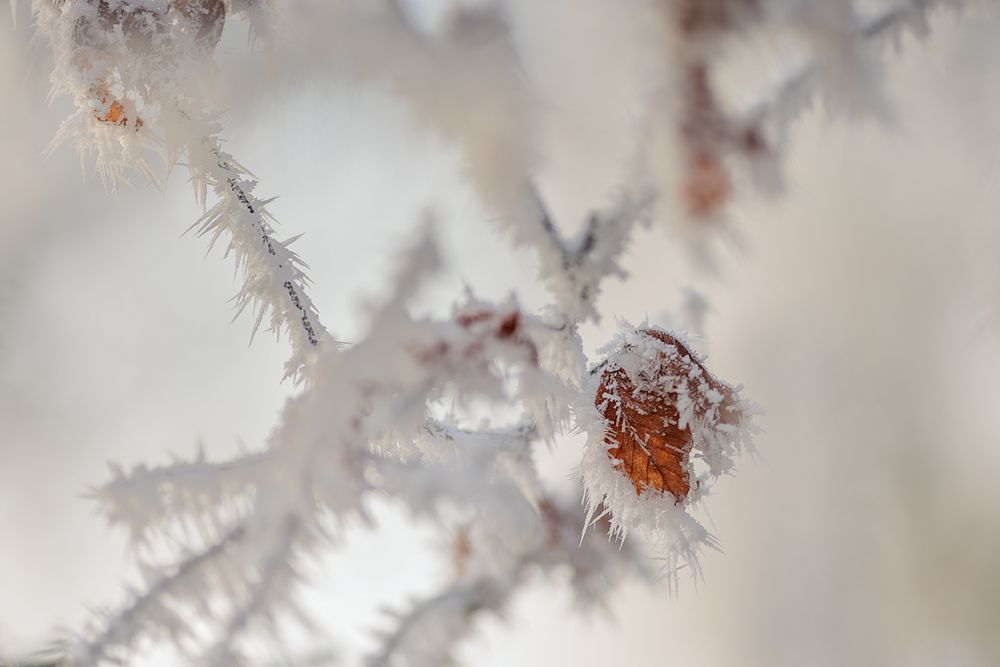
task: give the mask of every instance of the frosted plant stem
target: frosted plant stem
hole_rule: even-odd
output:
[[[429,667],[436,664],[446,664],[454,645],[466,634],[477,612],[490,610],[499,612],[523,578],[522,574],[527,562],[522,558],[507,577],[486,576],[454,585],[440,593],[419,602],[407,613],[401,617],[395,629],[383,639],[381,650],[367,660],[367,667],[389,667],[398,654],[408,657],[408,664],[421,667]],[[422,640],[431,639],[424,647],[419,645]],[[430,629],[437,622],[438,628]]]
[[[528,194],[537,209],[537,224],[542,234],[533,235],[539,255],[542,275],[550,281],[558,303],[566,320],[565,326],[570,331],[582,320],[598,318],[595,302],[604,279],[612,275],[625,276],[617,261],[627,245],[633,229],[648,211],[654,199],[652,192],[641,188],[621,194],[615,206],[592,212],[576,238],[567,238],[562,235],[545,205],[538,188],[533,184],[528,185]]]
[[[181,587],[204,566],[210,563],[233,544],[240,541],[245,535],[245,525],[241,523],[229,530],[208,548],[190,557],[178,565],[172,574],[161,578],[133,601],[128,607],[117,612],[112,622],[93,640],[81,646],[79,652],[70,656],[67,667],[85,667],[98,664],[103,659],[108,659],[110,651],[115,647],[126,647],[142,632],[143,622],[153,609],[162,605],[164,598]]]
[[[210,654],[206,664],[224,667],[233,664],[232,655],[232,645],[247,629],[252,620],[259,615],[264,614],[273,606],[273,600],[280,595],[286,577],[290,576],[291,563],[294,552],[299,543],[299,537],[304,531],[303,519],[290,513],[277,525],[277,537],[274,541],[275,547],[263,562],[253,591],[246,603],[232,615],[220,640]]]
[[[300,379],[320,341],[330,337],[320,322],[317,310],[306,292],[308,278],[304,272],[306,266],[288,246],[299,237],[294,237],[283,242],[275,238],[273,219],[265,207],[271,200],[260,200],[253,193],[256,183],[251,174],[229,155],[221,150],[219,137],[213,135],[187,145],[189,165],[201,204],[209,187],[219,199],[194,225],[199,236],[210,236],[210,248],[224,233],[230,237],[226,255],[234,253],[238,271],[243,273],[243,285],[234,299],[237,315],[249,307],[255,312],[254,334],[266,316],[270,316],[270,329],[276,333],[284,329],[289,338],[292,353],[285,367],[285,376]]]
[[[819,67],[815,60],[810,59],[789,71],[756,102],[748,107],[740,116],[744,125],[750,127],[757,127],[768,121],[782,123],[786,122],[803,106],[804,100],[810,96],[819,72]],[[887,8],[859,22],[857,30],[860,37],[868,41],[876,41],[887,38],[897,33],[908,23],[922,21],[925,13],[935,4],[935,0],[914,0],[903,5]]]

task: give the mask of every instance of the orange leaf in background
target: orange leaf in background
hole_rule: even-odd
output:
[[[691,378],[693,371],[702,370],[700,378],[722,396],[721,407],[722,421],[728,421],[728,406],[732,405],[733,389],[712,377],[700,362],[678,339],[662,331],[646,329],[639,332],[676,348],[675,352],[657,351],[656,358],[639,371],[638,384],[622,366],[612,366],[604,370],[594,403],[608,424],[605,436],[609,457],[633,484],[638,495],[648,488],[670,493],[678,504],[686,498],[690,490],[689,456],[693,443],[691,424],[680,429],[679,394],[673,379]],[[704,401],[694,400],[695,418],[705,418],[710,408]]]
[[[692,160],[683,190],[683,195],[690,215],[701,218],[709,217],[718,211],[727,200],[730,193],[730,180],[725,168],[718,158],[709,153],[699,153]]]

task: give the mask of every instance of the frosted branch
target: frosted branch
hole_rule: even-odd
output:
[[[592,213],[576,237],[571,239],[563,237],[534,187],[530,187],[530,194],[538,209],[537,222],[541,232],[533,246],[538,250],[542,275],[550,284],[571,329],[581,319],[597,319],[596,301],[602,281],[609,276],[626,277],[617,261],[625,249],[634,227],[647,216],[654,199],[652,191],[639,189],[621,194],[618,204],[614,207]]]
[[[124,657],[141,634],[165,628],[173,632],[182,632],[186,623],[167,606],[167,599],[179,595],[183,597],[202,595],[200,584],[203,578],[205,568],[215,564],[216,559],[231,545],[243,539],[245,535],[245,525],[237,525],[224,534],[209,547],[181,562],[171,574],[161,577],[149,586],[126,607],[118,611],[106,624],[105,629],[88,642],[76,644],[70,652],[67,662],[69,667],[89,667],[98,665],[107,660],[120,662],[116,653]]]
[[[766,124],[774,124],[780,128],[788,124],[806,104],[815,91],[820,70],[819,64],[814,60],[810,59],[785,73],[765,93],[761,99],[752,104],[738,115],[740,122],[747,127],[760,127]],[[897,43],[902,33],[909,31],[919,34],[927,34],[927,14],[934,7],[942,4],[942,0],[911,0],[900,5],[884,9],[870,16],[858,20],[857,33],[859,39],[870,42],[892,42]]]
[[[306,289],[305,263],[287,246],[296,239],[276,240],[272,219],[266,207],[269,202],[255,197],[256,182],[248,171],[221,149],[218,124],[199,91],[198,70],[221,34],[228,6],[220,0],[188,0],[184,2],[89,0],[61,3],[36,0],[34,7],[41,31],[48,37],[57,58],[52,91],[72,94],[77,109],[60,129],[52,146],[73,139],[82,155],[95,154],[98,172],[111,188],[133,167],[155,183],[159,180],[149,163],[149,154],[159,154],[168,164],[185,156],[199,203],[204,207],[209,189],[220,200],[195,223],[199,235],[207,235],[212,245],[224,235],[244,282],[234,300],[237,314],[249,309],[255,318],[254,332],[267,316],[272,332],[286,331],[292,350],[284,375],[300,380],[319,342],[328,338]],[[255,18],[264,9],[264,2],[243,3],[239,12]]]
[[[512,596],[526,583],[532,570],[545,574],[568,569],[578,601],[586,605],[602,600],[626,573],[648,579],[651,575],[641,555],[630,546],[613,544],[598,534],[579,542],[580,509],[574,502],[546,497],[541,500],[538,511],[528,520],[507,529],[520,531],[520,538],[503,532],[505,527],[490,523],[487,517],[470,524],[471,528],[459,533],[455,558],[456,580],[439,593],[418,602],[403,614],[393,614],[394,629],[380,636],[380,648],[369,660],[369,667],[429,667],[452,663],[455,646],[469,634],[475,621],[484,614],[500,614]],[[495,544],[518,545],[498,558],[492,549]]]
[[[536,573],[568,572],[579,604],[600,604],[625,575],[651,576],[638,545],[622,541],[628,531],[645,531],[672,580],[682,566],[699,575],[698,553],[718,542],[694,517],[698,502],[751,445],[753,409],[736,386],[717,380],[679,334],[626,324],[593,367],[579,334],[581,325],[615,313],[598,308],[605,279],[626,276],[624,253],[638,225],[648,225],[656,201],[698,233],[723,219],[733,190],[732,161],[763,162],[775,157],[762,129],[778,124],[841,57],[848,75],[869,84],[863,42],[890,38],[923,22],[932,1],[920,0],[872,15],[855,26],[850,2],[836,4],[833,14],[807,3],[791,18],[779,13],[787,3],[680,0],[649,5],[664,24],[640,34],[664,63],[651,63],[637,91],[642,121],[626,132],[638,145],[611,206],[585,202],[592,212],[574,234],[552,216],[538,187],[549,118],[540,112],[530,45],[517,21],[532,21],[531,3],[456,3],[437,28],[416,21],[412,3],[317,2],[302,9],[309,47],[292,56],[294,75],[328,70],[393,87],[422,123],[462,150],[463,170],[485,206],[502,221],[513,242],[532,249],[554,305],[531,314],[514,298],[494,304],[468,297],[443,318],[416,318],[410,308],[427,277],[445,263],[429,231],[400,260],[385,303],[369,313],[369,329],[354,345],[340,349],[320,322],[303,261],[278,234],[255,177],[223,148],[222,129],[199,74],[230,16],[243,15],[260,38],[275,24],[266,0],[34,0],[35,13],[56,54],[54,90],[71,96],[76,107],[56,139],[74,139],[111,185],[136,170],[155,180],[149,157],[186,164],[203,214],[190,229],[232,257],[240,284],[234,309],[290,343],[284,375],[302,383],[256,451],[215,463],[204,457],[114,473],[93,495],[111,523],[128,530],[147,583],[89,637],[79,638],[73,665],[129,661],[145,648],[143,640],[170,636],[184,657],[219,666],[247,662],[256,636],[278,639],[278,615],[297,613],[298,558],[314,556],[358,519],[370,523],[367,507],[376,496],[396,499],[412,518],[455,533],[453,578],[438,592],[399,616],[370,664],[418,667],[445,664],[476,618],[496,612]],[[723,108],[711,77],[730,43],[767,22],[820,38],[807,45],[815,59],[786,73],[772,91],[740,115]],[[577,496],[566,500],[547,491],[535,467],[533,448],[574,430],[585,431]],[[181,545],[185,554],[175,566],[158,566],[149,554]],[[475,424],[480,406],[490,408],[491,422]],[[666,135],[652,128],[666,119]]]
[[[380,651],[368,659],[367,667],[389,667],[396,665],[411,667],[437,667],[453,663],[453,649],[458,642],[467,635],[477,614],[489,612],[499,613],[510,597],[520,585],[526,561],[505,577],[484,577],[455,585],[441,593],[418,603],[408,612],[398,617],[395,630],[383,637]]]
[[[220,200],[195,223],[199,236],[209,236],[211,248],[224,233],[230,238],[226,255],[232,253],[237,267],[244,275],[244,282],[235,299],[237,316],[249,308],[254,314],[253,331],[257,331],[263,319],[269,315],[271,331],[286,331],[293,352],[285,367],[285,376],[300,379],[313,351],[327,335],[320,322],[316,308],[306,293],[307,278],[304,272],[305,264],[288,246],[298,237],[281,242],[274,238],[273,220],[265,207],[269,202],[256,198],[253,193],[256,183],[249,173],[220,148],[218,139],[209,136],[196,143],[187,144],[189,167],[202,201],[206,190],[210,188]]]
[[[112,466],[114,479],[91,492],[110,521],[127,528],[134,542],[145,542],[150,530],[156,530],[162,523],[183,519],[195,519],[221,512],[228,505],[249,493],[263,482],[275,457],[273,451],[243,456],[224,462],[207,462],[202,451],[194,461],[179,461],[170,465],[150,468],[140,465],[126,475],[118,466]]]

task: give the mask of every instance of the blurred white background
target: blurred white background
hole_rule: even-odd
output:
[[[616,330],[615,318],[661,320],[689,284],[704,292],[712,305],[702,346],[718,376],[739,382],[767,412],[758,444],[764,461],[746,463],[707,503],[725,551],[705,557],[706,580],[671,600],[665,588],[625,587],[605,615],[577,616],[565,589],[543,582],[518,597],[506,621],[484,620],[461,651],[469,665],[1000,665],[1000,415],[1000,262],[1000,17],[974,9],[965,15],[938,17],[925,44],[907,38],[901,55],[886,54],[892,121],[832,119],[816,108],[793,126],[785,166],[787,192],[769,200],[745,191],[729,212],[743,244],[721,251],[718,274],[696,267],[661,227],[641,232],[626,257],[630,280],[608,284],[601,301],[602,322],[583,331],[590,352]],[[162,192],[142,183],[110,196],[69,146],[40,157],[68,109],[65,99],[46,104],[48,53],[33,45],[23,11],[17,29],[0,16],[0,408],[0,658],[41,648],[63,628],[79,627],[90,606],[120,601],[128,565],[123,536],[109,530],[81,494],[106,478],[106,460],[132,464],[165,460],[168,452],[191,453],[201,440],[212,455],[262,444],[292,386],[279,384],[286,348],[261,335],[250,347],[248,317],[234,323],[227,301],[236,291],[230,265],[198,239],[178,238],[198,214],[181,168]],[[272,207],[286,236],[306,232],[295,247],[312,268],[313,295],[327,326],[344,341],[364,331],[364,303],[377,298],[425,208],[435,210],[451,264],[425,298],[425,307],[443,313],[466,283],[485,297],[501,298],[514,289],[529,308],[546,303],[527,253],[511,251],[464,180],[460,152],[426,130],[399,99],[384,91],[313,74],[277,87],[247,80],[243,35],[234,36],[217,58],[230,111],[227,134],[234,154],[260,177],[262,196],[281,195]],[[370,645],[383,606],[432,589],[442,572],[431,536],[386,507],[378,533],[357,530],[345,552],[333,559],[315,598],[331,641],[349,660]],[[578,111],[577,125],[553,135],[549,181],[558,212],[570,220],[603,201],[617,171],[600,162],[579,159],[607,140],[599,123],[605,110]],[[549,478],[568,487],[581,444],[570,437],[542,459]],[[567,41],[586,26],[564,26]]]

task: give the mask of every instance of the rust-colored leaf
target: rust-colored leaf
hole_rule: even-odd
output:
[[[716,156],[710,153],[704,152],[695,156],[691,161],[684,186],[683,195],[690,215],[699,218],[710,217],[719,211],[729,198],[731,187],[729,178],[726,168]]]
[[[611,363],[604,370],[594,403],[607,422],[605,441],[609,448],[608,453],[614,464],[633,484],[638,495],[648,488],[670,493],[678,504],[690,493],[691,481],[689,462],[693,439],[690,423],[680,429],[679,387],[693,380],[704,383],[697,388],[688,389],[696,418],[703,419],[712,409],[713,403],[707,400],[708,391],[715,391],[722,397],[719,410],[720,421],[730,423],[737,418],[729,408],[733,402],[733,389],[712,377],[697,358],[676,338],[662,331],[648,329],[638,332],[673,347],[657,350],[653,359],[644,361],[634,378],[619,364]]]

